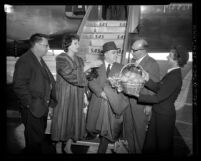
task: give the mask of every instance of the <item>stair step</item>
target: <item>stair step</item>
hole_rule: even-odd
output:
[[[16,61],[19,57],[8,56],[6,57],[7,61]]]
[[[83,29],[83,33],[111,33],[109,34],[114,33],[124,33],[126,29],[125,27],[89,27],[85,26]]]
[[[117,46],[122,48],[124,41],[125,40],[103,40],[105,39],[101,40],[92,39],[91,42],[92,46],[103,46],[104,44],[105,43],[110,41],[114,41],[116,45]]]
[[[102,47],[103,46],[87,46],[89,47],[85,47],[79,48],[79,52],[84,53],[98,53],[96,54],[101,53]],[[118,54],[121,53],[122,53],[122,48],[119,48],[117,52]]]
[[[90,61],[90,58],[91,56],[95,58],[93,59],[98,58],[99,58],[103,55],[99,53],[88,53],[82,52],[84,53],[78,53],[79,58],[80,57],[85,61]],[[115,61],[120,63],[121,61],[121,57],[122,53],[119,53],[117,56],[117,60]]]
[[[8,110],[6,111],[7,113],[7,118],[20,118],[21,116],[22,115],[18,112],[20,111],[12,110]]]
[[[105,26],[105,27],[112,26],[121,27],[125,27],[126,25],[126,21],[87,21],[86,24],[86,26],[94,27],[98,27]]]
[[[116,45],[118,48],[122,48],[124,40],[120,39],[122,40],[114,40],[110,39],[112,40],[106,39],[107,40],[103,39],[80,39],[79,46],[80,44],[80,48],[86,46],[98,46],[102,47],[104,43],[111,41],[114,41]]]
[[[120,34],[122,33],[112,34],[109,33],[105,34],[82,34],[80,38],[83,39],[124,39],[125,35],[124,33]]]
[[[86,141],[77,141],[74,143],[73,141],[72,145],[78,145],[91,146],[99,146],[99,143]],[[109,143],[108,146],[108,148],[113,149],[114,148],[114,144]]]

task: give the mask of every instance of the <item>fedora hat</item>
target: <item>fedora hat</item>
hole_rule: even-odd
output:
[[[112,42],[106,42],[103,46],[103,48],[101,52],[104,53],[110,50],[118,50],[118,48],[117,48],[115,43],[113,42],[115,41],[110,41]]]

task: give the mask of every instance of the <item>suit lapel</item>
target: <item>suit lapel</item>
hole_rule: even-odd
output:
[[[115,63],[114,62],[110,71],[109,76],[115,75],[113,74],[116,73],[117,71],[117,64]]]
[[[99,77],[102,81],[102,79],[105,80],[106,78],[106,74],[105,63],[103,60],[103,64],[98,68]]]
[[[146,68],[146,64],[148,64],[147,61],[148,63],[149,57],[150,56],[146,55],[139,64],[141,66],[144,68]]]
[[[47,73],[38,60],[34,54],[30,51],[30,54],[33,60],[34,65],[35,63],[35,68],[38,68],[41,72],[44,77],[49,80],[48,74]]]
[[[43,65],[44,67],[42,67],[44,72],[45,72],[49,79],[52,83],[54,82],[54,78],[48,67],[42,58],[41,57],[41,61],[43,61]],[[45,69],[43,68],[45,67]]]

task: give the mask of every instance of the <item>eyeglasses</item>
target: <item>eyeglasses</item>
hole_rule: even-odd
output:
[[[131,47],[131,51],[134,52],[141,50],[145,50],[143,49],[136,49],[136,50],[132,48]]]
[[[39,43],[41,45],[45,46],[47,49],[49,46],[49,44],[45,44]]]

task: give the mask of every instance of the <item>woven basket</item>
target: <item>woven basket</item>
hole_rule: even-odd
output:
[[[121,85],[124,92],[125,93],[129,95],[135,95],[133,96],[139,95],[140,92],[144,86],[144,83],[146,82],[137,82],[133,83],[123,82],[121,80]],[[141,66],[137,66],[133,63],[129,63],[127,64],[122,68],[120,72],[120,76],[123,76],[125,72],[125,70],[134,72],[140,75],[142,75],[142,71],[144,70]]]

